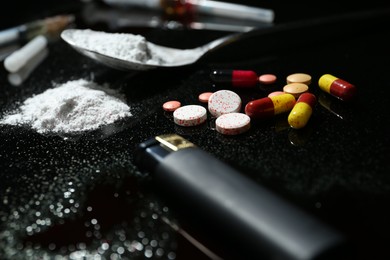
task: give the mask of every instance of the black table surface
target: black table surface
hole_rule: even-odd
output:
[[[390,66],[389,5],[371,3],[367,6],[292,5],[263,1],[244,1],[256,5],[274,8],[277,17],[273,26],[265,26],[249,34],[247,39],[210,54],[195,64],[181,68],[159,69],[148,71],[117,71],[82,56],[60,39],[49,44],[49,55],[20,87],[12,86],[7,80],[7,71],[0,67],[0,114],[15,108],[27,98],[40,93],[58,83],[81,78],[107,84],[125,94],[133,116],[97,130],[71,136],[38,133],[28,127],[0,125],[0,259],[27,259],[100,257],[104,259],[210,259],[169,225],[167,219],[177,224],[211,250],[225,258],[229,258],[231,252],[216,241],[208,241],[206,233],[191,229],[191,219],[180,217],[155,190],[149,175],[138,170],[134,163],[133,151],[136,145],[155,135],[174,133],[181,135],[250,178],[343,233],[350,240],[358,259],[390,259],[388,245],[390,230],[388,205],[390,201],[389,130],[390,121],[388,103],[390,94],[389,77]],[[319,101],[307,126],[299,130],[291,129],[287,123],[287,113],[262,122],[252,122],[250,131],[237,136],[224,136],[214,130],[211,120],[199,127],[186,128],[175,125],[171,114],[163,111],[162,104],[169,100],[179,100],[184,104],[199,104],[198,95],[203,92],[228,88],[240,95],[244,104],[283,87],[287,76],[298,72],[309,73],[313,80],[309,88]],[[112,10],[98,2],[63,1],[55,4],[47,1],[30,2],[22,14],[14,15],[22,1],[16,1],[9,11],[2,10],[1,29],[7,28],[37,18],[62,13],[75,13],[75,27],[142,34],[152,42],[183,48],[191,48],[227,34],[229,32],[206,30],[112,27],[107,21],[91,22],[90,17],[97,8]],[[259,74],[272,73],[279,77],[274,87],[257,86],[248,90],[217,86],[211,80],[208,73],[215,69],[249,69]],[[356,85],[358,93],[352,102],[342,102],[320,90],[317,83],[320,76],[329,73]]]

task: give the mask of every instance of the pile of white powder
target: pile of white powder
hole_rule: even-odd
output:
[[[112,123],[119,119],[126,117],[131,116],[130,107],[126,104],[124,100],[115,90],[111,89],[106,85],[99,85],[93,82],[82,79],[67,82],[53,87],[42,93],[29,98],[24,101],[17,111],[4,117],[0,120],[0,124],[19,125],[28,125],[40,133],[71,133],[96,129],[103,125]]]
[[[111,33],[100,31],[96,31],[89,29],[82,30],[75,30],[70,34],[68,36],[76,46],[84,48],[88,50],[93,51],[123,60],[140,62],[150,64],[159,64],[163,62],[164,58],[154,54],[145,38],[141,35],[121,33]]]

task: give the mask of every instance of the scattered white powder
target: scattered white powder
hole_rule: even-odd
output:
[[[124,60],[133,61],[150,64],[159,64],[163,62],[161,57],[152,55],[147,42],[145,38],[140,35],[121,33],[111,33],[100,31],[96,31],[89,29],[85,29],[83,30],[74,30],[70,36],[73,43],[77,46],[109,56]]]
[[[114,90],[105,85],[102,86],[90,81],[80,79],[67,82],[49,89],[42,93],[26,99],[20,107],[15,113],[7,115],[0,121],[0,124],[18,125],[23,124],[29,125],[39,133],[72,133],[76,132],[96,129],[101,126],[112,123],[117,120],[126,117],[131,116],[130,107],[125,103],[123,98]]]

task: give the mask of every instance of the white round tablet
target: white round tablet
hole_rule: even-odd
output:
[[[211,114],[216,117],[218,117],[224,114],[236,112],[239,112],[241,108],[241,104],[242,102],[240,96],[234,92],[229,90],[220,90],[215,92],[209,97],[208,104],[208,109]]]
[[[250,117],[243,113],[229,113],[227,114],[221,115],[221,116],[217,118],[215,123],[216,125],[216,129],[219,133],[227,135],[235,135],[243,133],[250,129]]]
[[[194,126],[199,125],[206,121],[207,117],[207,111],[203,106],[197,105],[187,105],[176,109],[173,113],[174,121],[177,125],[184,126]]]

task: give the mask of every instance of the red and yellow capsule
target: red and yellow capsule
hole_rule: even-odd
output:
[[[313,111],[313,109],[316,103],[316,96],[311,93],[305,93],[301,94],[293,108],[290,113],[288,117],[288,122],[291,127],[295,129],[299,129],[305,127],[311,116]]]
[[[249,102],[245,107],[245,113],[249,116],[254,119],[263,119],[267,118],[283,113],[290,111],[293,108],[296,101],[294,96],[290,94],[282,94],[270,97],[266,97]]]
[[[350,83],[346,81],[329,74],[323,74],[325,75],[321,76],[318,83],[320,88],[324,91],[332,95],[341,100],[348,101],[352,99],[355,96],[356,92],[356,87]]]

